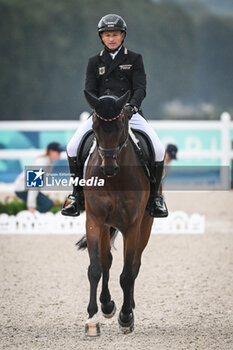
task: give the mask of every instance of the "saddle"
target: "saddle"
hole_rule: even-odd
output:
[[[93,143],[95,138],[92,130],[89,131],[89,132],[84,135],[80,143],[80,145],[77,151],[77,157],[78,163],[84,165],[85,162],[88,156]]]
[[[151,182],[155,182],[155,179],[151,170],[152,165],[154,162],[155,157],[154,150],[152,143],[147,134],[140,130],[134,130],[130,130],[130,138],[136,152],[140,160],[141,164],[142,165],[146,175]]]
[[[154,178],[151,171],[151,167],[154,162],[155,156],[153,147],[149,138],[142,130],[130,130],[129,134],[130,136],[130,140],[137,154],[142,165],[146,175],[150,181],[154,182]],[[84,165],[85,162],[89,154],[91,148],[95,138],[92,130],[85,134],[80,143],[79,150],[78,148],[77,155],[78,163]]]

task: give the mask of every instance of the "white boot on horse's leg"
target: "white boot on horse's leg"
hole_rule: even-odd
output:
[[[93,317],[88,319],[85,325],[85,335],[88,337],[95,337],[100,336],[100,325],[98,321],[97,315],[96,313]]]
[[[67,201],[65,201],[64,205],[61,211],[61,214],[65,216],[79,216],[80,214],[80,210],[84,210],[85,209],[84,204],[84,199],[83,190],[81,186],[77,185],[76,186],[74,182],[73,187],[73,194],[68,196],[68,199],[72,199],[71,203],[67,205]],[[77,157],[69,157],[68,155],[68,160],[70,171],[70,172],[73,176],[74,180],[77,176],[78,180],[83,177],[83,171],[81,166],[77,164]]]

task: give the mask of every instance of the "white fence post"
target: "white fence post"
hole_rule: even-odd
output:
[[[231,152],[230,133],[230,129],[231,115],[227,112],[225,112],[221,114],[221,124],[222,128],[221,137],[221,146],[222,150],[221,163],[222,166],[229,166],[230,164]]]
[[[229,187],[229,178],[230,174],[229,173],[229,169],[231,158],[231,146],[230,131],[231,115],[227,112],[223,112],[220,117],[221,121],[221,182],[224,188],[226,188],[226,184],[228,189]]]

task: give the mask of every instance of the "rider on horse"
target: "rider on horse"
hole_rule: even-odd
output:
[[[127,28],[125,21],[120,16],[113,14],[108,14],[99,21],[98,28],[98,32],[104,48],[99,54],[89,59],[86,74],[85,90],[97,97],[107,95],[111,95],[119,97],[129,90],[131,94],[129,101],[125,106],[125,110],[129,120],[129,124],[132,130],[139,130],[149,138],[154,149],[155,160],[153,158],[152,171],[155,182],[151,183],[151,193],[147,208],[151,216],[156,217],[163,216],[167,216],[167,209],[163,206],[158,198],[158,192],[161,181],[163,170],[165,151],[157,135],[142,115],[141,104],[146,95],[146,76],[141,55],[128,50],[123,44]],[[89,118],[75,133],[67,146],[68,161],[71,173],[76,177],[82,178],[83,174],[83,166],[77,162],[77,154],[80,150],[82,143],[85,139],[92,129],[92,118]],[[67,206],[62,209],[62,214],[70,216],[78,216],[83,205],[83,195],[82,186],[74,186],[72,197],[73,201]]]

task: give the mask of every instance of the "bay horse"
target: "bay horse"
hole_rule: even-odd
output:
[[[104,186],[96,188],[84,186],[86,217],[86,237],[90,263],[88,270],[88,277],[90,285],[90,297],[87,309],[89,316],[85,326],[85,336],[100,336],[100,326],[98,321],[97,290],[98,284],[102,275],[102,290],[100,296],[101,307],[103,315],[108,318],[112,317],[117,309],[111,297],[108,286],[109,272],[112,262],[110,235],[111,229],[115,228],[122,233],[124,246],[123,254],[124,258],[123,270],[120,276],[120,284],[123,291],[123,304],[119,313],[118,322],[123,333],[131,333],[134,328],[134,316],[133,311],[135,307],[134,296],[134,286],[141,264],[141,255],[149,240],[153,219],[146,210],[150,192],[150,182],[145,173],[129,136],[129,123],[124,107],[129,97],[129,92],[118,98],[109,95],[98,98],[84,90],[86,99],[93,110],[93,130],[96,141],[96,145],[88,160],[85,173],[85,180],[96,177],[104,180]]]

